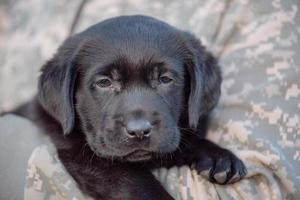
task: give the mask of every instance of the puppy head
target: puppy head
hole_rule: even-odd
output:
[[[57,52],[53,59],[48,62],[42,69],[39,85],[39,100],[44,109],[60,123],[65,134],[70,134],[75,126],[74,122],[77,115],[84,134],[91,149],[101,157],[114,157],[131,161],[136,161],[150,159],[153,155],[175,151],[180,142],[180,132],[178,126],[197,129],[199,118],[210,111],[218,101],[220,93],[220,71],[213,57],[204,49],[196,38],[188,33],[183,32],[153,18],[140,16],[129,16],[110,19],[96,25],[79,34],[68,39]],[[188,112],[189,125],[179,124],[179,118]]]

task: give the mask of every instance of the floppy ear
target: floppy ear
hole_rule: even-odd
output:
[[[189,57],[186,62],[190,79],[190,90],[188,102],[188,108],[189,124],[191,128],[196,129],[198,125],[199,120],[202,116],[206,116],[214,107],[217,103],[219,99],[221,91],[220,85],[222,80],[220,68],[216,60],[201,44],[199,40],[189,33],[185,33],[185,37],[188,48],[190,53]]]
[[[63,131],[65,135],[69,134],[72,130],[74,125],[75,118],[74,103],[74,92],[76,76],[77,72],[76,67],[75,58],[79,50],[75,50],[75,52],[65,52],[68,50],[59,50],[57,54],[41,68],[41,75],[39,79],[38,98],[39,102],[45,110],[61,124]]]

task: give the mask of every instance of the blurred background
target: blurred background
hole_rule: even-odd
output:
[[[282,48],[298,45],[299,25],[299,0],[291,0],[254,1],[246,0],[226,0],[222,1],[214,0],[188,0],[184,1],[176,0],[151,0],[112,0],[108,1],[78,0],[61,0],[57,1],[49,0],[0,0],[0,112],[5,109],[9,109],[20,103],[29,99],[36,93],[36,83],[39,69],[42,65],[55,51],[65,38],[72,34],[83,30],[89,26],[107,18],[120,15],[140,14],[153,16],[163,20],[179,28],[190,31],[197,35],[208,48],[219,58],[221,63],[228,64],[226,54],[230,53],[231,60],[234,53],[238,53],[246,47],[253,47],[260,45],[255,54],[254,48],[246,50],[253,51],[252,56],[240,63],[236,72],[254,64],[258,65],[252,59],[270,51],[278,44]],[[291,62],[289,67],[296,64]],[[241,85],[248,84],[243,81]],[[224,68],[224,76],[227,68]],[[235,47],[234,52],[230,50]],[[298,62],[300,58],[295,57]]]
[[[222,12],[215,15],[206,15],[213,6],[216,12],[224,9],[230,1],[226,2],[211,1],[210,3],[196,0],[180,1],[169,0],[163,1],[155,0],[151,1],[143,0],[118,0],[102,1],[74,0],[70,1],[66,0],[55,1],[51,0],[1,0],[0,3],[0,72],[0,111],[4,109],[9,109],[18,104],[31,98],[36,92],[36,82],[38,74],[38,70],[45,61],[50,58],[57,48],[69,34],[78,32],[83,30],[89,26],[107,18],[120,15],[140,14],[154,16],[170,23],[182,29],[191,30],[198,35],[203,38],[203,41],[211,43],[216,36],[216,25],[219,23]],[[202,23],[209,20],[209,24]]]
[[[58,47],[69,35],[79,32],[92,25],[107,18],[122,15],[142,14],[156,17],[181,29],[187,30],[195,34],[202,42],[219,60],[223,74],[222,96],[219,104],[214,112],[212,124],[209,135],[210,139],[222,145],[235,150],[240,149],[254,150],[270,158],[275,158],[275,164],[272,168],[276,177],[288,192],[298,192],[300,198],[300,98],[300,0],[270,0],[266,1],[258,0],[175,0],[76,0],[0,0],[0,112],[10,109],[19,104],[32,98],[36,93],[37,79],[40,67],[51,57]]]

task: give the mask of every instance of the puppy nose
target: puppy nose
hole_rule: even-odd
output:
[[[152,126],[150,122],[148,120],[142,119],[133,119],[128,122],[126,126],[127,135],[131,138],[139,138],[141,139],[145,137],[149,137],[150,135],[151,130]]]

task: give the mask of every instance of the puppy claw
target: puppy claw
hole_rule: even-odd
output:
[[[223,171],[223,172],[216,173],[214,176],[214,178],[218,183],[223,184],[224,184],[227,178],[227,171]]]
[[[236,173],[235,173],[233,177],[230,179],[229,183],[234,183],[240,180],[241,177],[238,172]]]
[[[210,169],[201,171],[200,174],[200,175],[206,179],[209,179],[211,168]]]
[[[241,160],[234,155],[234,154],[227,150],[222,149],[218,149],[218,152],[212,153],[208,152],[199,154],[198,160],[196,162],[196,169],[201,176],[214,183],[222,184],[233,183],[240,180],[241,179],[246,175],[247,171],[245,166]]]

